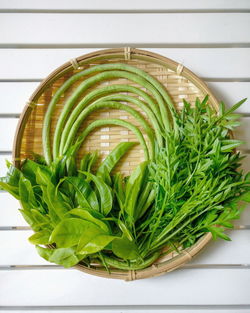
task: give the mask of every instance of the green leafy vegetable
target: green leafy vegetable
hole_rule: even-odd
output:
[[[119,238],[114,240],[112,243],[112,249],[115,255],[123,259],[128,260],[133,260],[138,258],[139,254],[138,249],[136,245],[133,241],[131,241],[125,237],[121,238]]]
[[[85,175],[95,183],[96,188],[97,188],[100,200],[101,212],[102,214],[107,215],[110,211],[112,208],[112,194],[110,188],[101,178],[94,175],[90,173],[86,172],[81,172]]]
[[[218,112],[210,105],[208,96],[201,100],[197,98],[194,104],[183,101],[183,110],[177,111],[164,86],[153,77],[141,69],[123,63],[114,63],[92,66],[72,76],[55,93],[47,109],[43,127],[43,145],[44,157],[34,154],[32,160],[24,160],[19,169],[7,162],[8,171],[5,177],[0,178],[0,188],[5,190],[21,202],[20,213],[35,232],[29,238],[29,242],[35,246],[39,255],[48,261],[66,267],[70,267],[82,262],[90,267],[92,263],[99,263],[109,270],[110,267],[126,270],[142,269],[149,266],[159,258],[163,253],[178,252],[193,245],[209,231],[214,239],[231,240],[225,231],[234,227],[232,221],[239,218],[246,202],[250,202],[250,173],[245,175],[240,168],[243,157],[236,149],[244,142],[231,137],[231,133],[239,124],[240,115],[234,113],[247,99],[241,100],[227,111],[224,103],[220,103]],[[138,142],[120,142],[100,164],[101,155],[97,151],[88,153],[78,158],[77,153],[89,134],[97,128],[109,125],[124,127],[134,135]],[[136,166],[130,175],[126,176],[115,171],[116,167],[136,144],[140,144],[145,160]],[[122,110],[129,114],[129,121],[113,118],[96,120],[83,127],[85,119],[99,109]],[[52,115],[59,100],[80,79],[82,80],[65,99],[62,111],[57,122],[52,146],[50,140]],[[97,85],[113,78],[123,78],[137,85],[123,84]],[[131,122],[134,118],[136,125]]]
[[[55,227],[50,237],[50,243],[56,243],[56,246],[60,248],[68,248],[78,244],[79,240],[82,235],[83,234],[87,233],[93,229],[97,228],[97,226],[93,223],[89,222],[89,221],[78,218],[65,218]]]

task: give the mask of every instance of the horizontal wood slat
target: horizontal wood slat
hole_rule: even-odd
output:
[[[191,265],[225,265],[246,264],[250,265],[250,230],[236,230],[228,231],[227,233],[233,241],[228,242],[220,239],[215,241],[212,241],[188,264]],[[5,253],[0,254],[0,266],[11,265],[55,265],[46,261],[37,254],[35,246],[28,242],[28,237],[32,235],[34,231],[16,230],[8,230],[4,231],[0,231],[0,246]]]
[[[225,48],[182,48],[145,48],[145,50],[160,54],[181,63],[198,75],[205,78],[214,79],[239,79],[246,78],[250,79],[250,48],[233,48],[229,49]],[[72,58],[80,56],[100,49],[83,49],[4,49],[0,50],[0,80],[14,79],[43,79],[52,71],[62,64],[68,61]],[[10,71],[10,64],[5,60],[9,58],[12,60],[13,70]],[[66,32],[65,37],[67,40],[67,36],[72,36]],[[168,38],[165,34],[163,38]]]
[[[38,82],[0,82],[0,94],[4,96],[4,104],[0,108],[0,114],[20,114],[22,111],[25,104],[31,95],[39,84]],[[208,81],[207,84],[211,90],[218,100],[223,101],[229,107],[244,98],[250,99],[250,82],[212,82]],[[250,114],[250,110],[249,99],[238,109],[238,112]]]
[[[34,82],[0,82],[0,93],[3,97],[3,101],[1,105],[0,106],[0,114],[14,114],[18,113],[20,114],[27,101],[38,85],[40,83]]]
[[[11,151],[12,149],[13,142],[17,124],[18,123],[18,119],[16,118],[0,118],[0,151]]]
[[[227,107],[231,107],[234,104],[242,99],[247,98],[249,99],[237,110],[237,112],[249,114],[250,112],[250,107],[249,103],[250,99],[250,82],[207,82],[207,84],[212,91],[213,93],[219,101],[223,101],[226,105]]]
[[[0,16],[0,25],[1,29],[0,38],[0,44],[9,45],[18,45],[33,44],[37,45],[46,44],[89,44],[87,45],[102,44],[106,45],[113,44],[130,44],[134,45],[147,43],[156,44],[222,44],[228,43],[235,44],[250,44],[250,40],[248,32],[241,29],[250,29],[250,20],[248,14],[240,13],[220,13],[212,15],[204,13],[194,14],[129,14],[103,14],[100,19],[100,14],[74,14],[74,16],[62,14],[18,14],[2,13]],[[10,25],[18,25],[18,27],[10,27]]]
[[[73,269],[62,269],[52,270],[41,270],[24,271],[0,271],[0,303],[2,306],[11,305],[59,305],[96,305],[176,305],[200,305],[204,304],[217,305],[249,305],[250,271],[246,269],[180,269],[163,276],[140,281],[140,280],[129,283],[127,282],[105,279],[85,274]]]
[[[19,207],[20,209],[20,205],[18,201],[6,192],[0,192],[0,228],[6,226],[26,226],[28,225],[24,219],[23,218],[21,214],[18,210]]]
[[[186,0],[177,0],[173,1],[167,0],[166,1],[158,0],[153,1],[149,0],[143,0],[131,1],[133,0],[122,1],[104,0],[106,1],[94,0],[88,2],[79,0],[68,1],[66,0],[45,0],[37,2],[30,0],[24,0],[20,1],[16,0],[8,1],[10,0],[2,0],[0,4],[0,9],[33,9],[40,10],[38,9],[63,10],[105,10],[103,11],[112,10],[154,10],[180,10],[205,9],[203,10],[212,9],[250,9],[249,1],[245,0],[227,0],[226,2],[223,0],[206,1],[188,0],[188,4]]]
[[[206,305],[198,306],[184,306],[188,309],[179,309],[183,306],[173,305],[175,306],[161,306],[157,305],[153,306],[146,306],[140,305],[142,306],[93,306],[90,308],[87,306],[70,306],[64,307],[56,306],[56,313],[76,312],[93,313],[107,313],[107,311],[114,313],[122,313],[126,312],[131,313],[145,313],[145,309],[147,313],[157,313],[155,312],[163,313],[161,312],[168,313],[186,313],[195,311],[195,313],[242,313],[250,313],[250,309],[248,309],[243,305],[237,305],[235,309],[233,309],[228,306],[223,305],[222,308],[226,308],[224,309],[218,308],[218,306],[215,307],[219,309],[213,309],[214,306],[210,305]],[[23,313],[26,309],[30,313],[50,313],[55,312],[55,306],[51,307],[46,307],[42,306],[38,307],[9,307],[12,313]],[[9,313],[10,310],[5,310],[5,306],[1,311],[1,313]]]

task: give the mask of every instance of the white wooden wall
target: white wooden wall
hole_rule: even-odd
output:
[[[10,158],[13,137],[18,118],[26,100],[42,79],[58,66],[71,58],[102,48],[128,46],[148,49],[166,56],[184,64],[205,80],[216,96],[230,106],[239,100],[250,95],[250,1],[246,0],[170,0],[128,0],[124,1],[106,0],[83,1],[79,0],[0,0],[0,174],[5,175],[4,159]],[[84,274],[72,269],[67,270],[46,262],[37,256],[34,248],[26,241],[31,232],[18,212],[19,204],[4,192],[0,192],[0,312],[55,312],[76,311],[101,313],[108,312],[179,312],[250,312],[250,207],[246,209],[241,219],[235,223],[235,229],[229,232],[233,242],[211,242],[207,248],[189,264],[183,268],[161,277],[129,283],[98,278]],[[250,110],[249,99],[239,111],[243,114],[242,125],[236,136],[247,141],[242,148],[247,155],[243,168],[250,170]]]

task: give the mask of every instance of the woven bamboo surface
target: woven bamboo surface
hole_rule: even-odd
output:
[[[194,104],[196,97],[202,98],[207,94],[209,94],[210,103],[214,108],[218,109],[218,103],[216,99],[207,87],[204,82],[191,72],[180,64],[157,54],[142,50],[123,48],[113,49],[102,50],[79,57],[66,63],[52,73],[43,81],[30,98],[25,107],[19,121],[14,142],[13,157],[16,166],[20,166],[20,162],[26,158],[32,158],[32,152],[42,154],[42,129],[44,116],[49,103],[55,92],[69,77],[78,72],[97,64],[118,63],[125,63],[139,68],[153,76],[163,84],[166,88],[177,108],[181,110],[183,99]],[[99,276],[120,279],[131,280],[155,276],[174,270],[187,262],[206,245],[211,238],[211,234],[207,234],[200,239],[195,245],[182,253],[177,255],[169,255],[159,260],[152,266],[146,269],[137,271],[130,271],[112,270],[110,274],[104,269],[95,266],[88,268],[80,264],[75,267],[79,270]],[[116,126],[109,126],[96,129],[90,134],[78,153],[78,160],[83,154],[97,150],[101,153],[99,163],[120,141],[137,141],[135,135],[129,130]],[[136,165],[144,160],[143,149],[138,144],[125,155],[115,170],[121,172],[125,175],[129,175]],[[135,125],[139,126],[136,120],[124,111],[118,110],[99,110],[91,114],[84,122],[79,130],[79,132],[96,119],[115,118],[126,120]],[[60,99],[53,116],[51,134],[53,139],[54,129],[59,115],[62,109],[64,101],[81,82],[89,76],[83,78],[78,80]],[[88,89],[87,93],[91,90],[112,84],[127,84],[141,88],[140,86],[124,78],[106,80]],[[138,108],[131,104],[138,112]],[[138,127],[143,132],[142,128]],[[81,98],[86,94],[84,93]]]

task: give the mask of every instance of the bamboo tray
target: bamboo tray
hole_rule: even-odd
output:
[[[55,92],[59,88],[63,82],[76,73],[97,64],[112,63],[125,63],[139,68],[147,72],[161,82],[166,88],[177,108],[181,109],[183,98],[193,104],[197,96],[203,98],[207,93],[209,96],[209,104],[218,110],[218,102],[204,82],[193,73],[182,65],[172,60],[162,56],[145,50],[141,50],[133,48],[117,48],[96,51],[73,59],[59,67],[43,80],[28,101],[19,120],[14,141],[13,153],[12,155],[15,166],[20,167],[21,161],[27,158],[32,158],[32,152],[42,154],[42,129],[44,116],[49,103]],[[173,253],[158,259],[153,265],[143,270],[127,271],[112,269],[110,273],[96,264],[87,267],[80,263],[73,267],[79,270],[94,275],[109,278],[128,280],[132,280],[146,278],[160,275],[172,271],[190,261],[210,240],[212,236],[208,233],[202,237],[191,247],[185,250],[179,254]],[[122,141],[135,141],[135,135],[130,131],[117,126],[101,127],[93,132],[92,132],[78,153],[79,159],[83,154],[99,150],[103,159],[113,149],[116,144]],[[143,150],[136,146],[129,151],[123,161],[116,167],[116,171],[129,175],[135,166],[143,160]],[[114,118],[125,119],[137,125],[133,117],[128,116],[126,112],[117,110],[101,110],[90,115],[83,124],[79,131],[95,120],[102,118]],[[64,99],[81,83],[83,79],[79,79],[64,95],[59,101],[53,116],[52,123],[51,136],[53,136],[56,121],[61,111]],[[119,78],[100,83],[93,88],[98,88],[106,85],[123,83],[141,87],[123,78]]]

